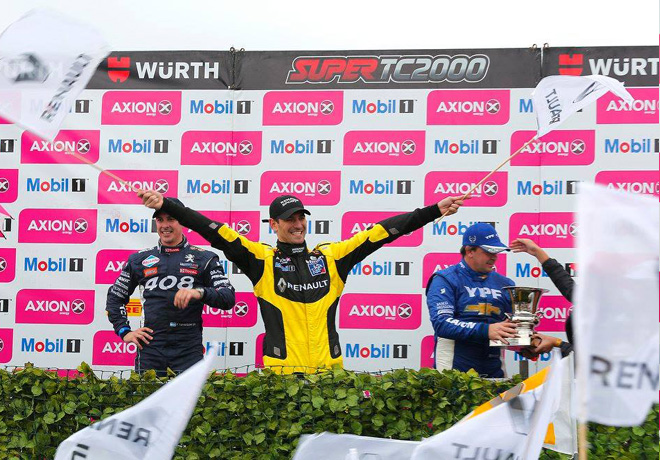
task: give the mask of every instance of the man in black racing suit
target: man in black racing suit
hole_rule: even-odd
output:
[[[153,369],[160,375],[165,375],[168,368],[176,372],[184,371],[203,358],[202,331],[202,311],[204,303],[213,308],[232,309],[235,303],[234,289],[225,275],[217,254],[189,244],[182,232],[182,226],[176,219],[162,211],[157,211],[153,214],[159,236],[158,246],[145,249],[131,255],[116,281],[108,290],[106,308],[115,332],[126,342],[135,344],[138,349],[134,367],[138,372]],[[128,321],[126,307],[132,292],[140,285],[144,316],[144,326],[132,331]],[[183,206],[179,200],[172,199],[177,203]]]
[[[239,234],[226,224],[213,221],[193,210],[182,206],[154,191],[140,191],[138,195],[147,207],[163,211],[179,220],[182,224],[202,235],[213,247],[223,251],[227,259],[233,262],[251,281],[258,301],[265,328],[263,347],[264,365],[282,373],[303,372],[315,372],[319,369],[343,365],[341,349],[335,325],[335,318],[339,299],[350,271],[353,266],[384,245],[431,222],[443,213],[454,214],[462,204],[461,197],[449,197],[436,204],[386,219],[344,241],[321,244],[310,250],[305,245],[305,236],[307,227],[306,214],[310,214],[298,198],[288,195],[277,197],[270,205],[268,221],[278,240],[275,247],[249,240]]]

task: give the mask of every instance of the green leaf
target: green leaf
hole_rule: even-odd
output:
[[[31,391],[33,395],[38,396],[42,394],[43,394],[43,389],[40,385],[36,384],[32,386]]]
[[[318,396],[314,396],[311,401],[314,408],[318,409],[322,407],[323,406],[324,400],[322,397]]]

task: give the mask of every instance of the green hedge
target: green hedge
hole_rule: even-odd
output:
[[[301,434],[324,431],[409,440],[419,440],[449,428],[475,407],[519,382],[519,378],[504,382],[486,381],[475,375],[449,371],[441,373],[428,369],[416,370],[397,370],[376,375],[339,370],[301,377],[277,375],[267,370],[238,377],[230,373],[211,376],[204,387],[202,395],[175,455],[176,459],[265,459],[290,458]],[[0,458],[52,458],[59,443],[91,422],[111,415],[135,404],[162,386],[165,379],[160,380],[151,372],[141,376],[133,374],[127,379],[114,378],[99,380],[84,362],[79,369],[84,375],[68,380],[46,371],[31,367],[21,370],[0,370]],[[658,410],[656,406],[643,426],[629,429],[590,425],[591,459],[658,459]],[[545,450],[540,458],[568,458]]]

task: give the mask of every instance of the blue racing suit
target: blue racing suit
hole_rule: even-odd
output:
[[[426,288],[427,302],[436,342],[435,353],[437,370],[456,369],[464,372],[473,369],[481,375],[493,378],[504,377],[501,358],[501,348],[489,346],[488,325],[506,320],[505,313],[511,313],[511,302],[509,294],[500,288],[516,284],[512,280],[495,272],[485,274],[474,271],[463,260],[458,264],[436,272],[432,275]]]
[[[183,371],[203,358],[202,331],[202,310],[204,304],[214,308],[231,309],[235,303],[234,289],[227,278],[216,254],[198,247],[190,245],[184,235],[183,241],[175,247],[158,246],[142,250],[131,255],[115,283],[108,290],[106,308],[110,320],[116,333],[122,338],[131,330],[127,316],[126,306],[135,287],[140,286],[144,322],[144,326],[153,330],[152,340],[139,351],[136,360],[136,371],[155,369],[159,375],[164,375],[168,367],[175,371]],[[201,300],[191,300],[185,309],[176,308],[173,303],[176,294],[181,288],[189,289],[202,288],[204,292]]]

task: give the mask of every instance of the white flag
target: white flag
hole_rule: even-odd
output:
[[[55,460],[69,460],[83,458],[98,460],[159,460],[172,458],[175,449],[196,405],[204,383],[207,379],[213,363],[214,351],[209,351],[205,358],[181,374],[144,400],[132,407],[83,429],[72,435],[60,444],[55,455]]]
[[[590,104],[609,91],[611,91],[629,103],[633,103],[633,98],[620,81],[610,77],[598,75],[591,75],[587,76],[552,76],[546,77],[541,80],[532,94],[533,107],[536,114],[538,129],[537,138],[555,129],[574,113]]]
[[[549,374],[544,384],[531,391],[522,394],[469,420],[457,424],[441,433],[421,442],[413,454],[412,460],[462,459],[489,458],[513,458],[525,460],[535,460],[539,457],[547,430],[558,408],[561,397],[562,377],[568,361],[560,359],[560,352],[554,351]]]
[[[659,335],[658,320],[659,290],[658,281],[660,241],[659,211],[657,198],[616,191],[592,184],[580,185],[577,213],[578,222],[577,259],[580,276],[574,304],[574,317],[576,333],[578,416],[581,422],[591,421],[612,426],[630,426],[643,424],[652,404],[658,402],[659,390]]]
[[[415,448],[420,444],[419,442],[367,437],[345,434],[324,433],[302,436],[292,460],[354,460],[365,459],[394,460],[406,460],[410,459]]]
[[[86,86],[101,61],[109,52],[108,45],[97,31],[86,25],[80,24],[49,10],[34,10],[8,27],[0,36],[0,115],[50,141],[54,140],[66,115],[75,103],[75,99]]]

